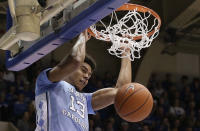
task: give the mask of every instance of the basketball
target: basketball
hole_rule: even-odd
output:
[[[129,83],[120,88],[119,89],[115,98],[115,102],[114,105],[117,112],[120,117],[125,120],[131,122],[138,122],[144,120],[151,112],[153,105],[153,99],[151,94],[148,89],[144,86],[138,83]]]

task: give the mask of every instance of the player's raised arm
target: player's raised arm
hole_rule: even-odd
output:
[[[117,88],[122,86],[128,83],[131,83],[132,79],[132,73],[131,62],[129,58],[127,57],[123,58],[122,58],[121,62],[121,66],[120,71],[116,85]]]
[[[53,82],[57,82],[64,79],[66,76],[78,69],[78,68],[83,61],[84,61],[86,52],[86,43],[88,39],[88,35],[86,30],[85,32],[81,33],[77,41],[73,47],[68,55],[56,66],[51,70],[49,71],[48,76],[49,80]]]
[[[119,88],[125,84],[130,83],[131,83],[132,76],[131,63],[130,59],[126,57],[127,58],[122,58],[121,63],[121,67],[120,71],[116,85],[116,88],[107,88],[99,90],[94,93],[92,97],[92,106],[94,110],[99,110],[108,106],[114,103],[114,100],[117,93],[118,89]]]

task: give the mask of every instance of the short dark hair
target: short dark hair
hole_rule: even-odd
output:
[[[96,63],[94,59],[89,55],[87,54],[85,58],[84,62],[90,65],[92,69],[92,71],[94,71],[96,67]]]

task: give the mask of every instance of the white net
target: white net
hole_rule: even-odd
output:
[[[108,50],[110,54],[115,55],[120,58],[125,57],[129,57],[133,62],[135,58],[140,58],[140,51],[142,48],[146,48],[150,46],[153,40],[153,39],[157,37],[159,33],[159,27],[160,21],[151,14],[151,12],[142,13],[137,11],[137,8],[132,11],[127,11],[125,12],[129,12],[121,18],[119,20],[115,11],[111,14],[111,18],[109,24],[106,25],[105,22],[101,21],[99,22],[104,26],[100,28],[102,29],[98,29],[97,24],[91,26],[90,28],[93,33],[94,33],[96,38],[100,40],[109,41],[109,39],[112,43],[112,45],[110,49],[108,49]],[[128,49],[130,52],[125,51]]]

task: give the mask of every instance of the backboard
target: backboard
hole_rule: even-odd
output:
[[[40,24],[39,37],[36,35],[32,35],[32,36],[27,33],[22,34],[21,36],[17,34],[18,27],[14,25],[16,22],[13,16],[15,12],[10,8],[12,18],[14,24],[8,31],[0,40],[0,48],[5,50],[9,50],[7,53],[7,58],[6,67],[10,70],[15,71],[19,71],[24,69],[54,50],[61,45],[72,39],[78,35],[83,31],[93,24],[100,20],[125,3],[129,0],[103,0],[93,1],[80,0],[69,5],[62,10],[60,8],[63,8],[64,4],[60,5],[59,10],[55,10],[58,12],[55,14],[50,12],[53,6],[47,8],[43,8],[38,12],[33,7],[30,9],[36,11],[37,14],[36,16],[32,16],[37,18],[38,15],[42,16],[41,14],[46,15],[45,13],[46,10],[49,19],[39,19],[40,21],[38,23]],[[7,23],[10,25],[11,19],[8,19]],[[33,30],[39,31],[35,27]],[[27,28],[31,27],[28,24]],[[23,35],[28,37],[23,37]]]

